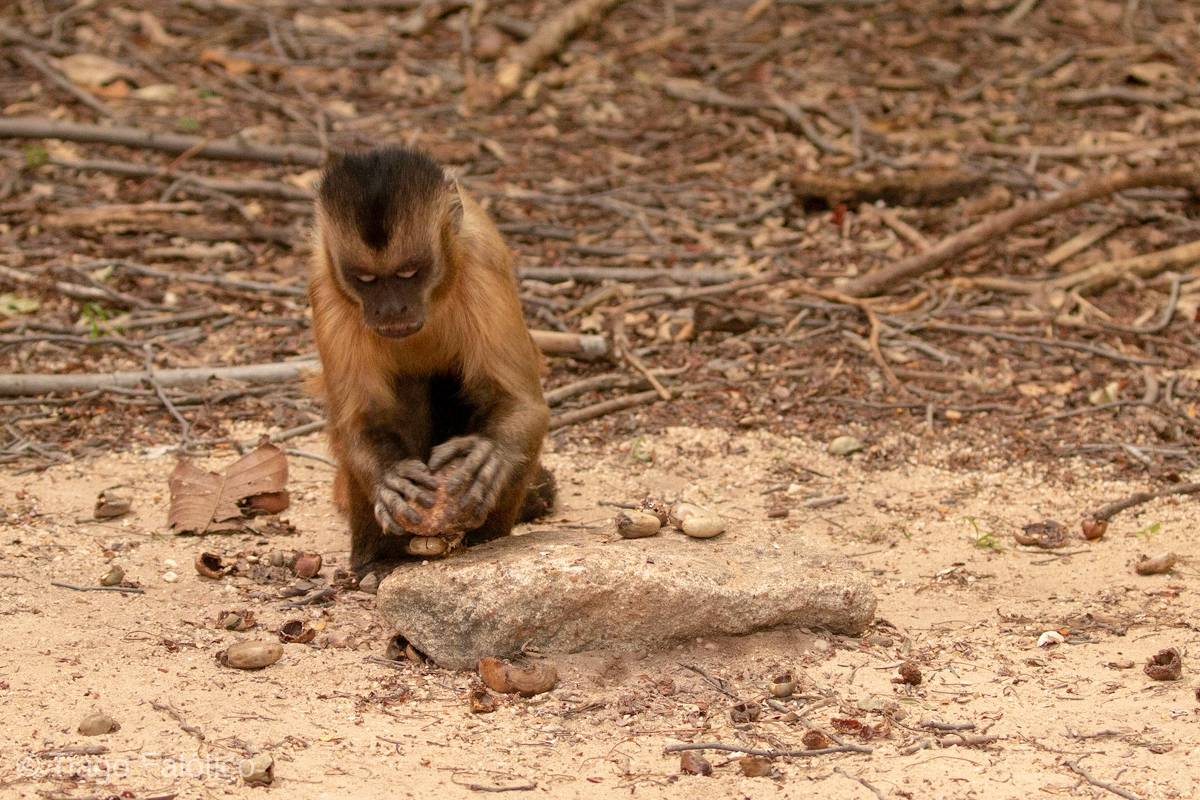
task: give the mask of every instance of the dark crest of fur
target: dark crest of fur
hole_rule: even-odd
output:
[[[403,148],[384,148],[362,153],[351,153],[338,156],[326,170],[318,187],[318,199],[324,207],[334,212],[357,231],[366,245],[377,250],[385,249],[397,223],[407,210],[428,207],[446,187],[446,177],[441,167],[427,155],[419,151]]]

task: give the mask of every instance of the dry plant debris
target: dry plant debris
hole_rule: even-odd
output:
[[[170,527],[178,533],[211,533],[226,530],[241,530],[248,510],[254,508],[254,499],[264,496],[274,499],[286,496],[288,468],[286,455],[274,445],[264,443],[231,465],[221,474],[203,471],[186,459],[180,461],[169,479],[171,498],[168,520]],[[272,502],[271,507],[279,508],[279,504]]]

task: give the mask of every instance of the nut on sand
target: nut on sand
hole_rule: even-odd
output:
[[[82,735],[89,736],[102,735],[114,732],[120,729],[119,723],[109,715],[101,712],[93,712],[85,717],[80,723],[77,730]]]
[[[281,645],[274,642],[258,641],[239,641],[218,654],[217,658],[222,665],[237,669],[250,670],[262,669],[277,662],[283,656],[283,649]]]
[[[658,533],[662,524],[658,516],[651,513],[629,509],[618,514],[615,520],[618,534],[624,539],[634,539],[650,537]]]
[[[725,528],[725,522],[721,517],[710,511],[694,504],[683,502],[679,502],[672,508],[670,518],[671,524],[678,528],[686,535],[693,538],[712,538],[724,532]]]
[[[557,682],[557,672],[555,667],[547,662],[536,662],[523,666],[514,665],[499,659],[487,657],[479,660],[478,673],[486,686],[496,692],[507,694],[515,693],[525,697],[530,697],[552,690]]]

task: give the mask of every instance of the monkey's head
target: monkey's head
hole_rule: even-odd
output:
[[[349,299],[361,307],[365,323],[378,335],[402,339],[419,331],[425,323],[430,304],[445,283],[454,263],[457,235],[462,217],[462,202],[456,184],[437,163],[421,152],[400,148],[391,148],[338,156],[325,171],[317,192],[317,223],[326,261],[335,281]]]

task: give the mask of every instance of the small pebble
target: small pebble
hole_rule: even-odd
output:
[[[376,594],[379,586],[379,577],[374,573],[368,573],[358,582],[358,589],[365,593],[372,594]]]
[[[178,581],[178,575],[173,571],[166,571],[162,576],[162,581],[169,583],[174,583]]]
[[[273,757],[269,754],[260,754],[241,761],[239,771],[244,782],[248,785],[270,785],[273,781]]]
[[[856,437],[847,435],[839,436],[832,440],[828,446],[828,451],[831,455],[842,456],[846,456],[864,449],[864,443]]]

